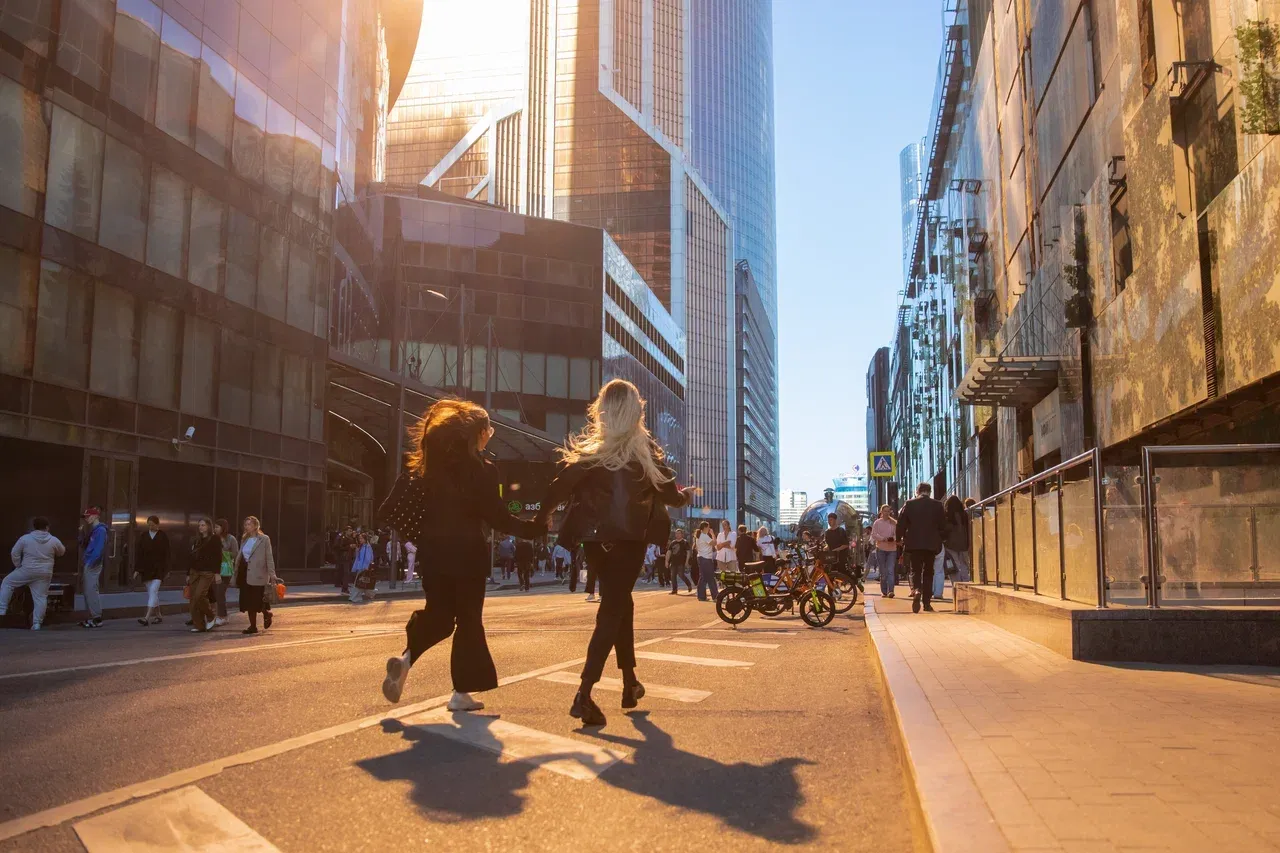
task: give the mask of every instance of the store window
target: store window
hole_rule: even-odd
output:
[[[209,419],[214,416],[214,380],[217,357],[218,326],[193,315],[186,315],[184,319],[181,388],[181,411]]]
[[[105,153],[99,234],[100,245],[139,262],[143,262],[147,233],[146,207],[147,197],[144,161],[140,153],[114,137],[106,136],[105,141]]]
[[[112,99],[148,121],[154,120],[156,73],[163,15],[157,6],[147,0],[119,0],[116,11],[110,92]]]
[[[257,307],[259,311],[279,320],[285,320],[286,296],[286,280],[288,257],[288,241],[283,234],[269,227],[263,227],[260,248],[260,261],[258,279]]]
[[[30,340],[28,317],[36,303],[35,297],[38,275],[38,264],[34,258],[7,247],[0,246],[0,372],[16,375],[26,374],[28,345]]]
[[[261,341],[256,341],[254,345],[252,386],[252,426],[256,429],[277,433],[281,431],[282,378],[281,353],[279,348]]]
[[[263,91],[252,83],[243,75],[237,77],[232,144],[232,161],[236,172],[246,179],[258,183],[263,179],[264,143],[267,120],[267,97]]]
[[[0,150],[4,151],[8,167],[0,170],[0,204],[31,216],[35,214],[37,196],[44,188],[47,129],[41,117],[39,96],[9,78],[0,76]]]
[[[183,318],[179,311],[157,303],[150,302],[143,305],[143,317],[141,335],[141,366],[138,385],[138,399],[142,402],[162,409],[177,409],[179,369],[182,349],[181,323]]]
[[[61,31],[58,43],[57,64],[94,89],[105,89],[107,60],[115,14],[115,0],[64,0],[60,20]]]
[[[46,223],[90,241],[95,241],[99,210],[103,148],[103,132],[60,107],[53,106],[45,217]]]
[[[135,324],[136,306],[135,298],[127,292],[98,281],[94,285],[94,296],[89,388],[97,393],[125,399],[134,399],[138,375],[138,360]]]
[[[218,376],[218,416],[220,420],[247,426],[250,422],[253,374],[253,350],[248,339],[224,327],[222,331]]]
[[[151,198],[146,257],[147,264],[176,277],[181,277],[184,273],[185,242],[189,200],[187,183],[177,175],[156,165],[152,172]]]
[[[49,261],[41,261],[37,302],[37,319],[34,370],[35,378],[84,389],[87,382],[89,347],[89,320],[92,303],[92,292],[88,277]]]
[[[315,254],[307,247],[294,243],[290,251],[288,274],[287,323],[311,333],[314,321],[314,304]]]
[[[226,295],[228,299],[253,308],[256,302],[259,245],[258,224],[253,218],[235,208],[229,208],[228,227],[226,277]]]
[[[215,198],[199,189],[193,189],[191,202],[190,241],[188,276],[190,282],[212,292],[218,292],[220,275],[224,264],[223,239],[226,217],[226,206]]]
[[[196,150],[215,163],[226,166],[231,149],[235,102],[236,72],[232,65],[206,45],[202,49],[199,77],[195,138]]]
[[[192,129],[201,61],[201,43],[198,38],[180,25],[167,14],[163,21],[158,80],[155,123],[160,129],[187,145],[193,145]]]

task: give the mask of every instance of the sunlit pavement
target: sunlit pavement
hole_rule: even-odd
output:
[[[504,685],[484,695],[485,711],[456,717],[441,710],[449,691],[447,643],[425,655],[412,672],[400,705],[390,706],[379,693],[386,658],[402,649],[401,627],[416,603],[388,600],[363,606],[321,604],[282,609],[272,629],[253,637],[242,636],[243,616],[209,636],[188,634],[178,617],[147,628],[119,619],[96,631],[0,632],[0,706],[4,760],[0,765],[0,850],[158,850],[210,839],[261,850],[677,850],[799,848],[895,851],[927,848],[859,607],[824,630],[807,629],[797,618],[751,619],[735,631],[717,622],[712,605],[641,584],[637,593],[638,674],[651,691],[635,712],[621,712],[618,692],[603,682],[595,694],[610,721],[602,730],[584,730],[567,712],[596,607],[562,588],[492,595],[485,606],[489,640]]]

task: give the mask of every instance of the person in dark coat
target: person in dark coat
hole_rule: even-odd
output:
[[[135,578],[140,580],[145,584],[148,594],[147,609],[144,616],[137,621],[144,626],[162,622],[159,612],[159,590],[170,564],[170,543],[166,532],[161,529],[159,516],[152,515],[147,520],[147,529],[138,536],[135,545],[134,560]]]
[[[897,536],[902,543],[908,565],[910,569],[913,592],[912,611],[918,613],[922,608],[927,612],[934,612],[931,606],[935,557],[943,549],[949,526],[943,504],[931,497],[931,486],[927,483],[922,483],[917,486],[916,496],[905,503],[898,517]]]
[[[215,533],[213,521],[202,517],[197,524],[197,534],[192,541],[189,568],[191,632],[207,632],[215,626],[215,611],[210,599],[210,593],[221,570],[222,558],[222,542]]]
[[[515,557],[519,586],[522,591],[531,591],[531,580],[535,555],[534,547],[528,540],[518,539],[515,545]]]
[[[413,614],[406,625],[407,647],[400,656],[389,658],[382,692],[391,703],[399,701],[410,668],[425,651],[452,635],[451,674],[454,692],[447,706],[452,711],[473,711],[485,706],[469,694],[498,687],[496,669],[487,645],[482,619],[490,556],[484,525],[530,539],[546,534],[546,526],[510,515],[501,497],[497,468],[479,456],[494,432],[485,409],[463,400],[441,400],[432,405],[414,428],[406,472],[401,474],[378,512],[381,519],[419,547],[419,569],[427,605]]]

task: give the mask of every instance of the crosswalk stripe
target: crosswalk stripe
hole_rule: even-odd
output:
[[[135,853],[157,853],[179,850],[214,850],[238,853],[280,853],[277,848],[198,787],[188,786],[78,822],[73,827],[87,853],[114,853],[125,850]]]
[[[672,641],[681,643],[757,649],[775,650],[780,647],[777,643],[760,643],[745,641],[706,639],[690,637],[682,638],[673,638]]]
[[[710,658],[653,652],[636,652],[636,658],[658,661],[724,668],[747,667],[754,666],[754,662],[714,658]]]
[[[709,697],[712,692],[690,688],[673,687],[646,683],[644,685],[646,698],[650,697],[666,699],[688,703],[697,703]],[[580,677],[568,671],[560,671],[540,677],[540,680],[576,686],[580,684]],[[613,692],[621,692],[624,684],[620,679],[604,677],[595,685],[596,689],[601,689]]]
[[[591,781],[630,753],[620,748],[587,743],[507,722],[493,716],[450,712],[445,708],[404,719],[404,723],[444,737],[498,754],[513,760],[523,761],[565,776],[584,781]]]

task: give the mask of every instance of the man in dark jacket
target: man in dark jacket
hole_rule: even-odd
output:
[[[933,612],[931,605],[935,556],[942,550],[948,529],[946,515],[943,504],[931,497],[931,486],[927,483],[920,483],[916,491],[916,497],[906,502],[898,517],[897,538],[902,542],[914,589],[912,608],[913,612],[919,613],[922,605],[926,612]]]
[[[531,590],[531,579],[535,554],[534,546],[527,539],[517,539],[514,550],[519,586],[521,590],[527,591]]]
[[[159,589],[169,569],[170,557],[170,544],[166,532],[161,529],[158,516],[152,515],[147,520],[147,529],[139,535],[135,544],[135,576],[146,584],[148,593],[147,612],[137,621],[144,625],[156,624],[162,620],[159,614]]]

